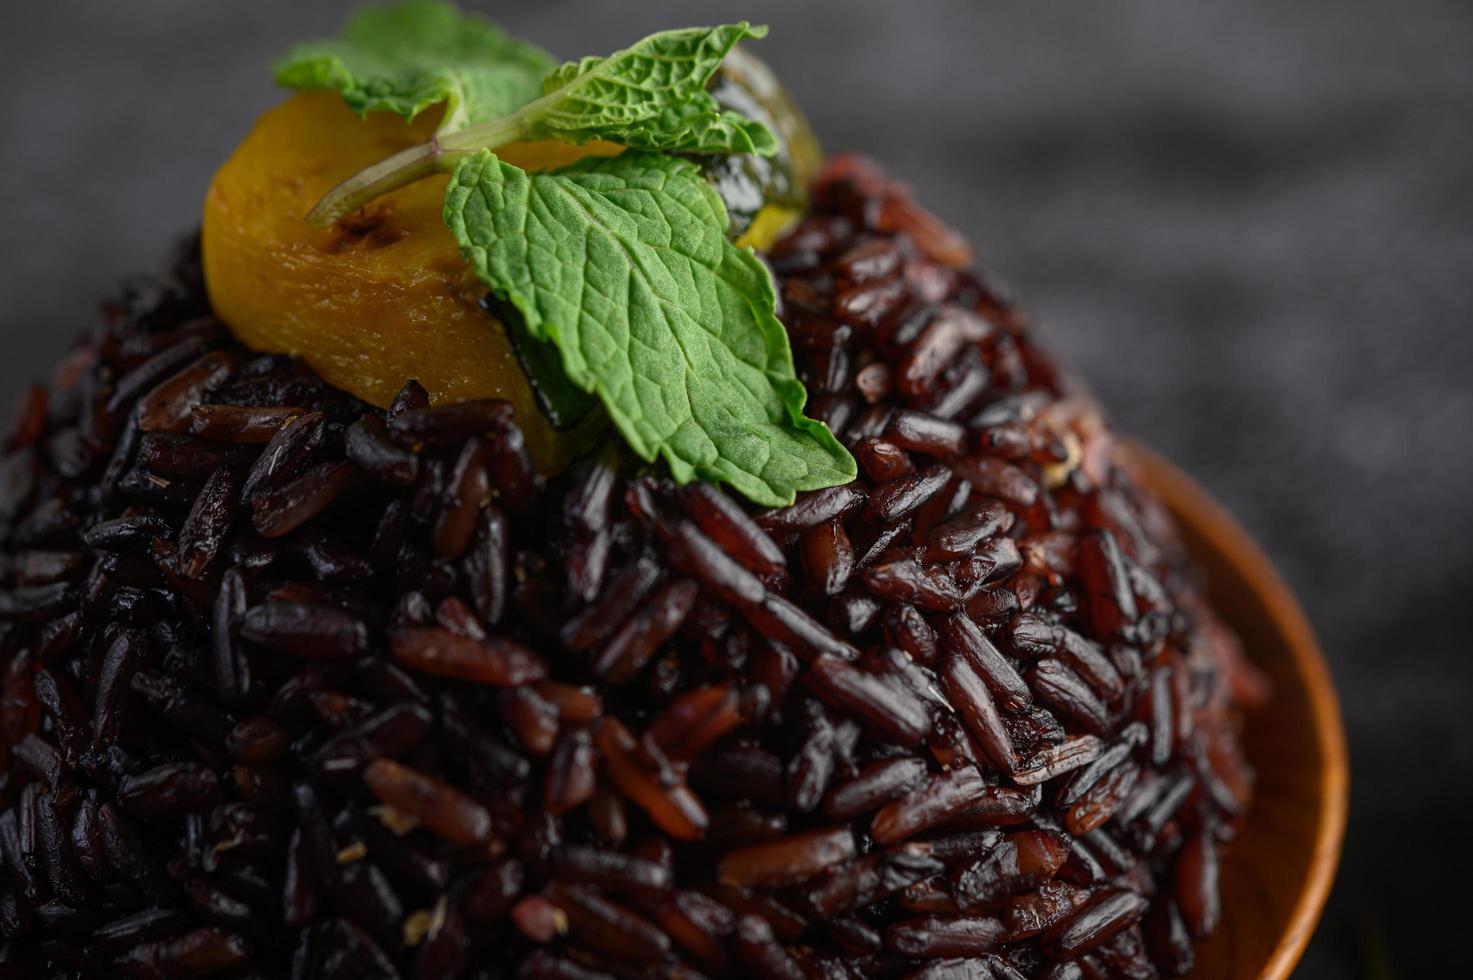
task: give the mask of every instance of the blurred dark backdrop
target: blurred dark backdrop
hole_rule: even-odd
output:
[[[1121,423],[1198,476],[1268,548],[1308,608],[1330,655],[1348,719],[1353,761],[1353,813],[1344,865],[1327,915],[1298,975],[1313,978],[1465,975],[1473,774],[1473,383],[1473,6],[1463,0],[1057,1],[1042,3],[746,0],[596,3],[591,0],[470,2],[565,57],[605,51],[662,27],[745,17],[774,25],[760,51],[790,82],[829,147],[860,149],[887,162],[974,240],[985,263],[1013,285]],[[209,174],[274,99],[265,64],[292,41],[333,32],[350,2],[50,2],[7,5],[0,45],[0,391],[38,376],[91,317],[96,298],[120,275],[154,265],[177,231],[194,224]]]

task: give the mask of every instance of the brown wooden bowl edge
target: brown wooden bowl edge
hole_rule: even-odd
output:
[[[1311,871],[1275,948],[1259,974],[1259,980],[1287,980],[1317,926],[1337,870],[1344,837],[1348,806],[1348,754],[1341,713],[1331,675],[1314,631],[1291,590],[1260,547],[1233,517],[1191,478],[1155,452],[1129,440],[1123,445],[1143,482],[1161,498],[1180,525],[1216,551],[1248,583],[1282,634],[1308,694],[1319,751],[1323,760],[1318,795],[1320,811]]]

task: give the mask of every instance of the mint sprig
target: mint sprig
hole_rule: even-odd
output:
[[[791,504],[796,492],[848,482],[856,476],[855,462],[824,425],[801,414],[807,395],[796,376],[786,333],[775,314],[775,298],[767,270],[751,251],[737,248],[726,238],[727,214],[720,198],[689,159],[632,150],[613,158],[587,159],[553,174],[529,174],[484,150],[458,165],[446,196],[445,218],[468,260],[497,295],[518,309],[530,334],[557,346],[569,381],[600,398],[611,419],[636,453],[648,461],[663,457],[678,482],[705,479],[729,484],[759,505]]]
[[[432,141],[410,148],[343,181],[310,211],[307,221],[315,227],[325,227],[381,195],[435,173],[450,173],[463,158],[482,149],[494,149],[523,140],[551,139],[580,144],[599,139],[635,148],[699,154],[776,153],[778,140],[764,124],[721,109],[706,88],[728,52],[740,39],[765,37],[766,28],[743,23],[659,32],[605,58],[593,57],[567,63],[545,75],[540,87],[543,94],[502,117],[458,128],[443,126]]]
[[[506,116],[543,95],[543,81],[557,62],[542,49],[512,37],[484,17],[459,12],[453,5],[437,0],[411,0],[396,6],[363,9],[348,21],[341,37],[298,45],[277,63],[274,72],[277,83],[294,88],[332,88],[360,115],[384,110],[412,119],[427,108],[443,103],[446,107],[438,132],[445,133]]]
[[[856,462],[824,425],[803,415],[806,393],[797,376],[769,272],[751,251],[731,244],[727,209],[694,162],[670,153],[772,155],[779,143],[767,126],[722,108],[706,89],[735,43],[767,33],[746,23],[656,33],[606,58],[587,58],[544,71],[536,93],[525,90],[526,71],[540,51],[490,43],[481,22],[462,17],[464,36],[449,22],[444,4],[418,2],[354,19],[346,38],[298,50],[277,77],[290,85],[332,85],[360,112],[386,108],[411,118],[437,96],[449,105],[437,137],[347,179],[314,208],[307,220],[321,228],[386,192],[435,173],[452,173],[443,215],[462,252],[499,303],[516,311],[503,318],[544,401],[572,421],[585,410],[580,393],[594,394],[632,449],[648,462],[664,459],[676,481],[723,481],[763,507],[790,504],[798,492],[846,483],[856,478]],[[525,139],[616,142],[630,148],[613,158],[588,158],[556,172],[530,174],[495,156],[497,147]],[[403,46],[382,33],[386,24],[406,22]]]

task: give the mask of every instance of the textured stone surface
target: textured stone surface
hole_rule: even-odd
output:
[[[1473,672],[1466,639],[1473,634],[1473,382],[1473,7],[1457,0],[1327,0],[1175,3],[1164,0],[897,3],[866,0],[596,3],[591,0],[483,3],[512,27],[566,56],[597,52],[663,26],[744,17],[774,24],[760,51],[788,77],[829,146],[864,150],[882,159],[972,237],[985,261],[1009,278],[1121,423],[1197,475],[1264,543],[1306,603],[1333,661],[1351,727],[1354,793],[1349,849],[1331,909],[1299,976],[1377,976],[1383,962],[1409,977],[1468,958],[1456,873],[1473,863],[1465,816],[1473,806]],[[291,40],[332,30],[348,3],[152,1],[122,5],[65,1],[9,10],[0,39],[0,335],[7,345],[0,390],[43,374],[118,275],[153,266],[176,230],[193,222],[211,170],[274,96],[263,65]]]

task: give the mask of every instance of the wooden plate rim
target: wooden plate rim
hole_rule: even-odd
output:
[[[1158,494],[1175,518],[1219,554],[1253,592],[1284,639],[1308,695],[1313,728],[1322,760],[1317,801],[1320,811],[1310,871],[1286,927],[1259,974],[1259,980],[1287,980],[1316,928],[1337,870],[1346,826],[1348,803],[1348,754],[1341,713],[1331,676],[1316,636],[1296,598],[1265,554],[1233,517],[1190,477],[1150,449],[1130,441],[1123,445],[1145,484]]]

